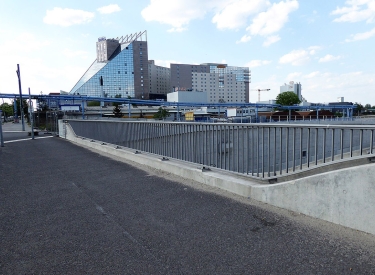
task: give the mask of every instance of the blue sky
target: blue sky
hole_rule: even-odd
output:
[[[16,66],[20,64],[23,90],[26,94],[29,86],[33,94],[68,91],[72,88],[96,57],[95,46],[98,37],[114,38],[146,30],[149,49],[149,59],[154,59],[157,65],[168,66],[170,62],[194,64],[220,62],[233,66],[249,66],[252,73],[250,89],[272,89],[261,94],[261,100],[275,99],[280,86],[290,81],[301,82],[303,95],[308,101],[323,103],[337,101],[337,97],[344,97],[346,101],[375,105],[375,0],[344,0],[316,1],[286,0],[282,1],[252,0],[168,0],[84,1],[22,0],[18,1],[0,0],[0,93],[18,93]],[[257,101],[257,91],[250,91],[250,102]]]

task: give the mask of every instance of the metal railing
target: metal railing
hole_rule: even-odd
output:
[[[125,122],[109,121],[68,120],[76,135],[112,144],[171,158],[199,164],[206,167],[213,167],[263,179],[271,179],[348,159],[368,156],[374,154],[374,133],[375,127],[371,125],[351,125],[271,124],[190,123],[134,121]]]

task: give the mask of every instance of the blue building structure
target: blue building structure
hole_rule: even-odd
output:
[[[146,31],[114,39],[107,39],[104,37],[99,38],[96,44],[97,58],[68,94],[75,95],[84,95],[92,97],[107,97],[112,98],[116,97],[142,99],[149,99],[149,88],[148,57],[147,36]]]

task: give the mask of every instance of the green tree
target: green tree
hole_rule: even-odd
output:
[[[13,109],[13,105],[6,103],[4,103],[0,105],[0,109],[2,110],[4,116],[7,117],[12,116],[14,111]]]
[[[96,106],[100,106],[100,101],[88,101],[87,104],[87,106],[92,107]]]
[[[169,111],[161,107],[159,107],[158,112],[153,115],[154,119],[164,120],[165,118],[170,116],[170,115]]]
[[[354,111],[355,115],[359,116],[360,114],[361,116],[362,111],[364,108],[362,104],[356,102],[355,105],[357,106],[355,110]]]
[[[112,102],[113,106],[118,106],[122,104],[119,102],[113,102],[113,104]],[[117,94],[116,93],[115,98],[121,98],[121,94]]]
[[[123,114],[119,106],[117,105],[118,106],[114,106],[113,111],[114,116],[119,118],[123,116]]]
[[[278,104],[284,106],[291,106],[297,104],[298,104],[301,102],[299,98],[298,99],[298,95],[293,92],[289,92],[284,92],[279,94],[276,99],[276,104]]]

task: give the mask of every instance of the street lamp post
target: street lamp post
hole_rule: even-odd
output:
[[[22,93],[21,82],[20,73],[19,64],[17,64],[17,71],[16,71],[18,78],[19,87],[20,101],[20,107],[22,127],[22,131],[25,131],[24,119],[24,115],[22,99]]]

